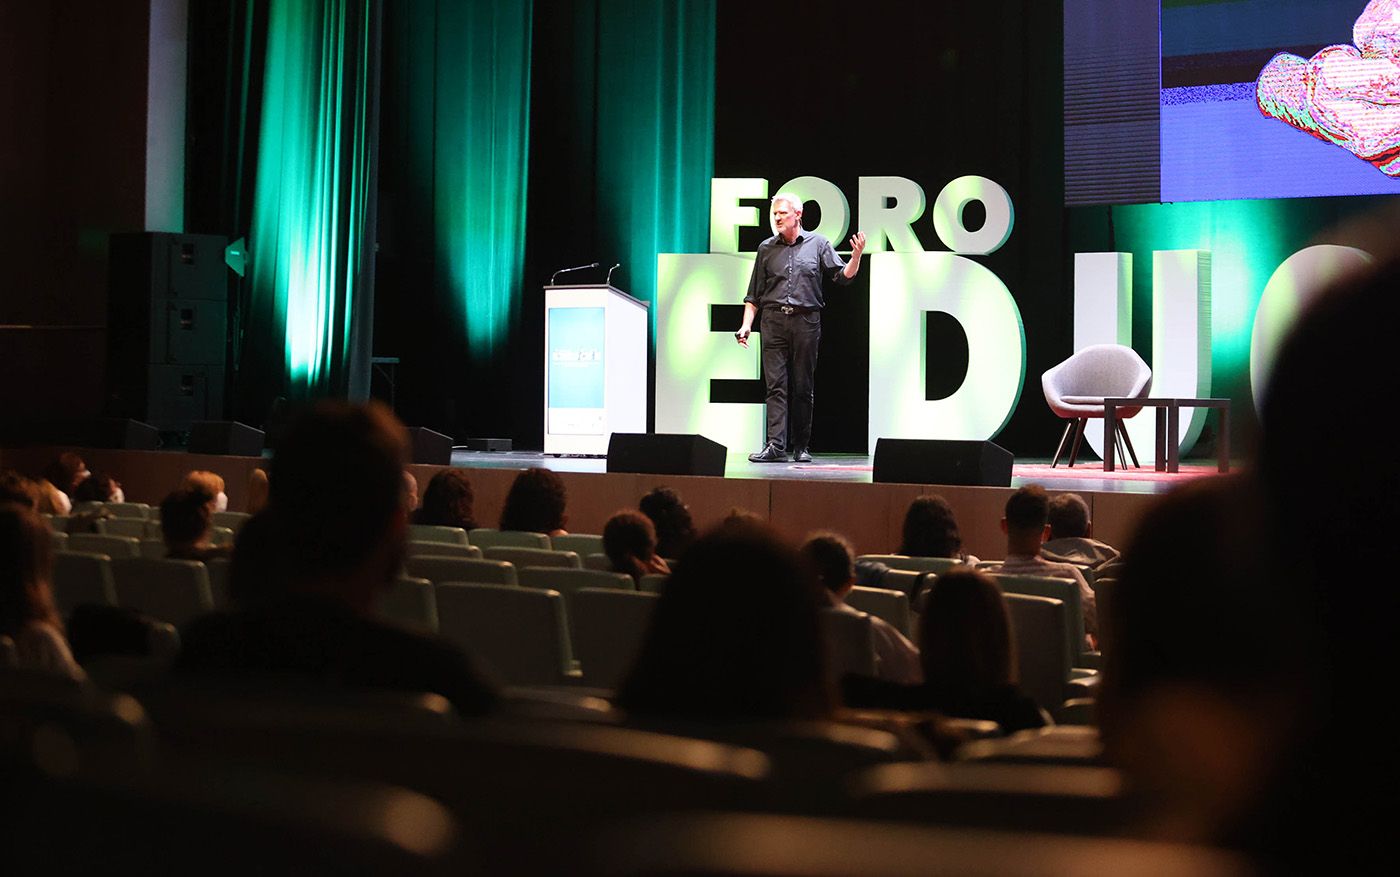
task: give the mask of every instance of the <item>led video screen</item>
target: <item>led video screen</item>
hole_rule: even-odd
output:
[[[1071,204],[1193,201],[1400,193],[1400,0],[1120,0],[1114,3],[1067,0],[1065,9],[1066,201]]]

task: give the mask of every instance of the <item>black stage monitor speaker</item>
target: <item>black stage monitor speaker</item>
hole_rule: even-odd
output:
[[[450,465],[453,441],[450,436],[422,427],[414,427],[409,429],[412,448],[412,462],[418,464]]]
[[[92,420],[71,422],[60,428],[56,436],[60,443],[92,448],[139,450],[157,450],[159,445],[159,435],[157,429],[150,424],[125,418],[98,418]]]
[[[702,436],[691,434],[652,434],[612,433],[607,456],[607,472],[655,474],[724,476],[728,448]]]
[[[873,482],[986,486],[1010,486],[1014,456],[1008,451],[989,441],[896,439],[880,438],[877,442],[874,460]]]
[[[190,453],[211,454],[256,457],[262,455],[265,437],[263,431],[238,422],[222,421],[200,421],[192,424],[188,449]]]

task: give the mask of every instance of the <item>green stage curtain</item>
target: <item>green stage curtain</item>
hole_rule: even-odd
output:
[[[623,263],[622,275],[629,294],[646,301],[655,301],[657,254],[708,251],[709,190],[713,167],[715,114],[714,105],[716,0],[675,0],[665,3],[635,3],[624,0],[597,0],[596,88],[597,198],[601,252]]]
[[[263,388],[281,383],[282,393],[295,400],[329,395],[367,398],[372,335],[380,4],[378,0],[269,0],[264,13],[247,19],[266,22],[257,135],[247,146],[256,152],[248,161],[256,168],[248,239],[249,269],[242,358]]]

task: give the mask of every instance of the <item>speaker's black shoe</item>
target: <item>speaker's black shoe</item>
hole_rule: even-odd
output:
[[[797,463],[812,463],[812,456],[807,448],[801,448],[794,453],[793,460]]]
[[[762,451],[749,455],[749,461],[758,463],[787,462],[788,458],[785,452],[777,447],[775,444],[769,443]]]

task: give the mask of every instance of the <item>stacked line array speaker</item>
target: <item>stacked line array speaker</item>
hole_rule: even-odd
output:
[[[228,286],[223,254],[228,240],[222,236],[146,232],[111,235],[109,253],[108,348],[109,411],[142,420],[164,431],[188,431],[194,422],[222,418],[228,339]]]
[[[1010,486],[1014,456],[1008,451],[989,441],[931,440],[879,438],[875,450],[873,482],[984,486]]]
[[[612,433],[607,456],[607,472],[655,474],[724,476],[727,448],[703,436],[692,434],[654,434]]]

